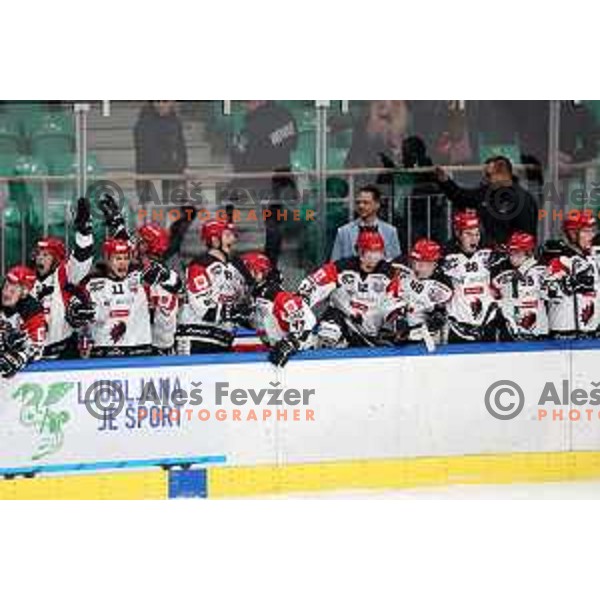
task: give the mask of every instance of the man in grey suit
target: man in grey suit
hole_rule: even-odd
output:
[[[379,189],[373,185],[366,185],[359,190],[355,203],[355,208],[358,218],[342,227],[338,228],[331,256],[332,261],[356,255],[356,242],[360,229],[370,229],[379,232],[384,239],[385,249],[385,259],[390,260],[399,256],[401,252],[397,230],[394,226],[377,218],[381,196]]]

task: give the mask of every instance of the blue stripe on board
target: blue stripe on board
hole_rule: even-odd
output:
[[[203,464],[221,464],[226,462],[226,455],[215,455],[213,456],[200,456],[181,458],[165,458],[133,460],[113,461],[104,461],[88,463],[79,463],[52,465],[43,465],[8,468],[0,468],[0,476],[5,475],[15,475],[27,473],[56,473],[89,471],[145,468],[149,467],[166,466],[194,465]]]
[[[600,349],[600,340],[550,340],[519,342],[498,342],[459,344],[452,344],[438,347],[433,353],[428,353],[424,345],[416,343],[401,347],[356,348],[323,350],[308,350],[295,355],[291,360],[319,360],[413,356],[427,356],[431,357],[451,355],[554,351]],[[204,354],[188,356],[159,356],[120,358],[105,358],[82,360],[39,361],[28,366],[25,371],[32,372],[74,371],[134,368],[143,368],[211,364],[239,364],[267,361],[267,354],[263,352],[246,352],[238,353],[226,353]]]

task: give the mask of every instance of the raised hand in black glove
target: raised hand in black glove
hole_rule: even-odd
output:
[[[170,275],[170,270],[165,266],[159,262],[155,261],[151,261],[148,267],[143,270],[142,277],[144,281],[147,285],[152,285],[163,282],[168,280]]]
[[[24,353],[13,350],[5,351],[0,355],[0,375],[4,378],[9,378],[13,376],[26,365],[26,357]]]
[[[100,200],[99,204],[104,216],[106,225],[109,231],[108,233],[108,237],[123,239],[127,239],[128,235],[126,230],[124,218],[118,205],[114,198],[108,194],[104,194],[106,195]]]
[[[94,303],[88,302],[84,302],[80,299],[75,297],[71,299],[67,307],[66,316],[67,322],[74,328],[80,328],[92,322],[95,318],[95,307]]]
[[[284,367],[288,362],[290,357],[298,351],[298,344],[296,340],[292,338],[284,338],[275,344],[269,353],[268,358],[271,363],[280,367]]]
[[[77,200],[74,222],[75,228],[77,232],[83,235],[88,235],[92,233],[91,208],[89,199],[82,197]]]

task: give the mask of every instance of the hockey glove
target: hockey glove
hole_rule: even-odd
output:
[[[89,199],[82,197],[77,200],[74,223],[77,232],[83,235],[88,235],[92,233],[91,211],[91,207]]]
[[[87,303],[82,301],[78,298],[72,298],[68,305],[66,315],[67,322],[75,329],[80,328],[92,322],[95,318],[95,305],[92,303]]]
[[[104,215],[106,225],[108,229],[108,237],[122,239],[128,239],[124,218],[117,203],[113,197],[107,194],[100,200],[100,207]]]
[[[12,350],[11,351],[7,351],[0,355],[0,375],[4,378],[9,378],[13,376],[24,367],[27,361],[25,353]]]
[[[270,351],[268,357],[269,361],[273,364],[280,367],[284,367],[288,362],[290,357],[298,351],[298,342],[293,338],[284,338],[276,343]]]
[[[165,266],[159,262],[153,260],[148,267],[143,271],[142,275],[144,282],[148,285],[152,285],[163,282],[168,280],[170,275],[170,270]]]

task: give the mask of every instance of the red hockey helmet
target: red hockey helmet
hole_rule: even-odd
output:
[[[209,246],[213,237],[217,237],[220,239],[222,235],[226,230],[236,234],[235,226],[231,223],[224,220],[212,219],[207,221],[202,225],[201,232],[201,238],[207,246]]]
[[[536,245],[536,240],[534,236],[528,233],[518,231],[513,233],[508,240],[507,245],[509,251],[516,251],[531,252],[535,249]]]
[[[596,220],[592,212],[588,210],[581,211],[571,210],[567,215],[563,223],[563,228],[565,232],[574,231],[578,231],[585,228],[594,228],[596,225]]]
[[[468,210],[455,213],[453,217],[453,224],[455,229],[459,232],[461,232],[467,229],[471,229],[480,228],[480,220],[479,216],[475,211],[471,210]]]
[[[114,254],[126,254],[130,255],[132,250],[131,245],[129,241],[115,238],[107,238],[103,244],[102,249],[102,254],[106,260],[110,259]]]
[[[45,251],[51,254],[57,262],[61,262],[66,259],[66,248],[63,240],[56,237],[43,237],[35,244],[34,255],[39,252]]]
[[[259,252],[247,252],[240,257],[249,271],[253,274],[258,274],[266,277],[272,269],[272,264],[269,258],[265,255]]]
[[[426,238],[420,238],[414,245],[410,253],[410,257],[415,260],[430,262],[437,262],[441,257],[441,246],[433,240]]]
[[[377,231],[363,230],[359,232],[356,244],[358,252],[368,252],[366,251],[374,252],[378,251],[383,252],[385,247],[383,238]]]
[[[18,265],[11,268],[6,275],[6,281],[14,285],[19,285],[25,288],[27,291],[31,291],[36,281],[36,275],[34,271],[28,267],[23,265]]]
[[[139,227],[137,231],[139,237],[145,244],[149,253],[155,256],[162,256],[168,249],[170,241],[170,235],[168,230],[155,223],[150,223]]]

